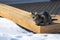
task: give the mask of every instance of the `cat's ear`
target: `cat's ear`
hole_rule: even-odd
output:
[[[36,15],[39,13],[35,12],[35,16]]]
[[[35,12],[32,12],[32,15],[37,15],[39,13]]]
[[[36,13],[32,12],[32,16],[33,15]]]

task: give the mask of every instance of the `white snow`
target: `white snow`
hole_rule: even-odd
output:
[[[60,34],[34,34],[25,30],[21,28],[12,21],[5,18],[0,18],[0,40],[60,40]]]
[[[0,33],[4,33],[13,34],[17,35],[16,34],[26,33],[30,33],[28,32],[27,31],[23,29],[18,26],[13,22],[12,21],[5,18],[0,18]]]

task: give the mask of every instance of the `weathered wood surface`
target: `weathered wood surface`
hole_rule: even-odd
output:
[[[22,26],[25,28],[26,28],[34,32],[39,33],[40,33],[40,27],[37,27],[32,20],[32,19],[29,12],[27,12],[23,10],[12,7],[7,5],[1,4],[0,5],[0,16],[2,16],[9,19]]]
[[[30,30],[36,33],[47,33],[56,32],[60,32],[60,16],[58,14],[55,18],[59,19],[58,20],[54,22],[58,24],[56,24],[45,26],[39,26],[35,25],[35,23],[31,17],[31,13],[20,9],[9,6],[4,4],[0,4],[0,16],[1,16],[5,18],[9,19],[18,24],[29,30]]]

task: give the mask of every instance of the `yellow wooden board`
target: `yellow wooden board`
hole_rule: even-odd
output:
[[[55,18],[59,19],[59,20],[58,20],[54,22],[58,24],[55,24],[47,26],[39,26],[35,25],[35,23],[32,18],[31,15],[31,13],[24,10],[23,10],[16,8],[10,6],[5,4],[0,4],[0,16],[4,17],[5,18],[9,19],[18,24],[27,29],[32,31],[36,33],[47,33],[56,32],[60,32],[60,21],[60,16],[58,14]]]

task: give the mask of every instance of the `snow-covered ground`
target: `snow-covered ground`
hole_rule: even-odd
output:
[[[0,34],[0,40],[60,40],[60,34],[24,34],[16,35],[4,34]]]
[[[15,35],[18,34],[25,33],[23,34],[27,33],[25,34],[29,33],[31,33],[21,28],[13,22],[12,21],[5,18],[0,18],[0,33],[6,33]]]
[[[13,22],[12,21],[5,18],[0,18],[0,40],[60,40],[60,34],[34,34],[23,29],[18,26]]]

